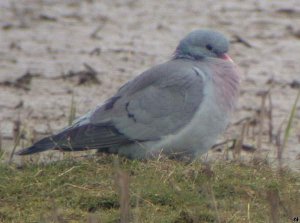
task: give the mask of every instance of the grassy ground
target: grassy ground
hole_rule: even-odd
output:
[[[101,156],[92,158],[76,159],[66,159],[48,164],[26,164],[21,167],[10,165],[0,164],[0,222],[121,222],[160,222],[187,223],[198,222],[292,222],[294,217],[300,217],[300,175],[286,170],[279,172],[271,169],[269,165],[259,162],[248,164],[225,161],[212,164],[207,164],[197,161],[188,164],[174,160],[164,159],[144,162],[127,160],[114,156]]]

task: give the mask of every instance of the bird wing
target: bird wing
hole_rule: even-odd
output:
[[[205,73],[198,67],[196,62],[185,60],[173,60],[166,63],[159,65],[148,70],[122,87],[117,94],[96,110],[91,117],[90,123],[101,123],[105,120],[109,120],[121,134],[126,136],[131,140],[140,141],[157,140],[166,135],[173,134],[189,123],[199,107],[203,99],[205,82]]]

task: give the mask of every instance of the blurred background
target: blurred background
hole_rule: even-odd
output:
[[[288,137],[284,137],[300,85],[300,5],[298,0],[277,1],[261,0],[241,0],[219,1],[211,0],[171,1],[88,0],[84,1],[68,0],[24,0],[18,1],[0,0],[0,123],[1,147],[9,154],[19,137],[17,148],[24,146],[44,135],[52,133],[67,125],[70,115],[70,108],[76,105],[76,115],[82,115],[113,94],[124,83],[155,64],[162,63],[170,58],[179,40],[192,30],[200,28],[212,28],[224,33],[231,41],[230,55],[239,67],[242,79],[240,99],[228,130],[219,142],[235,139],[241,144],[246,156],[255,154],[272,159],[279,158],[294,169],[300,170],[300,120],[299,102],[296,107]],[[220,155],[229,144],[225,143],[215,148],[211,156]]]

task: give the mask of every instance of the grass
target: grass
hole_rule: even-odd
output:
[[[146,162],[124,159],[112,155],[81,159],[67,159],[47,164],[26,164],[21,167],[10,165],[0,164],[0,222],[121,222],[144,222],[170,222],[174,223],[189,222],[292,222],[291,219],[300,215],[300,176],[289,171],[279,172],[272,170],[270,166],[262,163],[245,165],[237,162],[221,162],[210,165],[196,161],[189,164],[167,159]]]
[[[50,153],[48,158],[50,163],[36,163],[39,156],[22,159],[22,165],[17,165],[12,162],[14,151],[20,142],[23,131],[20,127],[20,123],[15,123],[14,142],[14,148],[8,160],[9,165],[4,162],[0,162],[0,222],[42,222],[46,223],[55,222],[82,222],[95,223],[100,222],[123,223],[132,222],[136,223],[145,222],[193,223],[202,222],[233,223],[296,222],[300,217],[300,173],[291,172],[280,165],[278,171],[273,168],[264,160],[255,158],[250,162],[242,162],[240,158],[241,148],[249,130],[249,120],[242,125],[242,131],[233,149],[233,161],[223,160],[210,164],[197,160],[191,163],[186,163],[168,159],[163,157],[158,160],[141,161],[124,159],[114,155],[104,156],[76,157],[69,153],[65,154],[63,160],[53,162]],[[279,155],[277,158],[280,164],[282,157],[282,153],[290,137],[296,109],[300,95],[299,91],[291,111],[283,135],[280,128],[276,136],[276,143]],[[259,117],[258,134],[254,137],[257,142],[257,147],[261,148],[264,118],[267,112],[269,120],[269,136],[271,144],[273,140],[272,103],[269,95],[269,109],[265,108],[267,93],[262,98],[261,112]],[[76,104],[72,94],[68,124],[72,123],[76,114]],[[0,134],[0,161],[5,160]]]
[[[289,138],[292,127],[292,124],[295,117],[296,109],[297,111],[297,106],[300,96],[300,88],[296,97],[295,101],[290,113],[286,129],[285,130],[284,137],[284,141],[283,145],[285,146],[287,144],[288,138]]]

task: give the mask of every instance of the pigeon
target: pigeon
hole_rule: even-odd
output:
[[[230,114],[235,110],[239,89],[239,76],[237,66],[228,55],[229,41],[224,35],[217,31],[209,29],[199,29],[191,32],[180,41],[169,61],[152,67],[123,85],[114,95],[103,103],[76,120],[69,126],[56,134],[41,139],[28,148],[24,148],[17,152],[18,155],[27,155],[48,150],[79,151],[94,149],[100,152],[117,154],[132,159],[147,159],[161,155],[171,156],[175,155],[180,156],[185,155],[196,157],[206,153],[214,144],[219,136],[226,128],[229,122]]]

